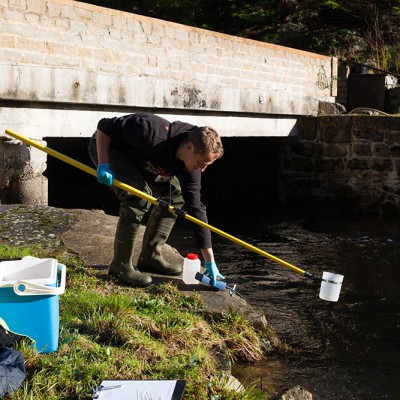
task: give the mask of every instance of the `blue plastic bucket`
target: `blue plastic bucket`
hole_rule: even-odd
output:
[[[20,260],[0,262],[0,317],[4,319],[11,331],[28,336],[35,341],[34,347],[41,353],[47,353],[56,351],[58,347],[59,331],[59,295],[65,292],[66,270],[65,265],[60,264],[54,259],[41,259],[28,256]]]

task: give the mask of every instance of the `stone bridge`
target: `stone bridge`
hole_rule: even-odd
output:
[[[336,93],[328,83],[337,75],[337,60],[334,58],[195,28],[69,0],[0,0],[1,33],[0,62],[0,98],[2,102],[0,113],[2,124],[36,138],[52,136],[60,137],[87,136],[91,134],[98,120],[104,115],[123,113],[145,108],[173,118],[185,118],[189,122],[213,125],[225,136],[285,136],[293,127],[297,115],[317,115],[320,101],[332,102]]]
[[[321,103],[334,103],[338,92],[336,82],[338,71],[336,58],[232,36],[69,0],[0,0],[0,133],[8,128],[34,139],[55,145],[60,152],[71,150],[73,155],[84,140],[92,134],[99,119],[105,116],[121,115],[142,110],[153,112],[172,120],[178,119],[200,125],[212,125],[228,141],[258,140],[262,147],[254,151],[254,146],[248,146],[261,159],[273,156],[267,152],[275,146],[265,138],[288,138],[298,136],[298,118],[302,116],[317,116]],[[2,188],[1,201],[6,202],[21,202],[47,204],[49,195],[48,182],[43,176],[47,158],[37,150],[29,149],[3,135],[0,141],[0,184]],[[249,159],[257,162],[250,153]]]

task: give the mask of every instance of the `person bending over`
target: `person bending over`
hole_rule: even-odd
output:
[[[121,279],[131,286],[145,287],[152,283],[151,277],[141,271],[174,276],[182,273],[182,267],[168,263],[162,256],[162,249],[169,236],[177,217],[166,208],[159,206],[153,207],[147,223],[143,238],[142,250],[136,266],[132,264],[135,242],[143,215],[151,208],[149,202],[112,185],[114,178],[147,194],[166,201],[178,209],[184,207],[189,214],[206,223],[208,222],[206,209],[201,200],[201,173],[216,160],[222,157],[224,151],[220,136],[212,127],[200,127],[178,121],[172,122],[151,113],[136,113],[125,116],[101,119],[89,144],[89,154],[97,169],[97,178],[99,182],[111,186],[120,201],[118,222],[114,242],[114,255],[108,271],[109,275]],[[224,279],[217,267],[212,249],[211,234],[209,230],[197,225],[193,225],[195,241],[202,254],[206,266],[205,274],[210,277],[214,286],[217,279]]]

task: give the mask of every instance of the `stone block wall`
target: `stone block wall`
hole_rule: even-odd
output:
[[[298,121],[298,135],[289,138],[283,155],[282,168],[282,199],[288,204],[302,209],[306,208],[325,207],[325,211],[355,212],[359,214],[400,215],[400,116],[342,116],[300,117]]]
[[[335,94],[330,87],[316,84],[323,69],[326,80],[337,73],[337,62],[335,58],[245,39],[69,0],[0,0],[0,77],[0,99],[63,103],[221,111],[282,114],[316,114],[319,100],[333,101]]]
[[[48,198],[48,184],[47,179],[42,175],[46,168],[46,154],[34,148],[26,146],[21,142],[16,140],[11,140],[5,137],[0,137],[0,203],[35,204],[47,204]],[[45,141],[40,143],[45,145]]]

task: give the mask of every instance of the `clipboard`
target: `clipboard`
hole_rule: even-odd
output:
[[[182,400],[186,385],[186,380],[142,380],[138,381],[132,380],[103,380],[100,385],[93,390],[93,395],[92,399],[99,400]]]

